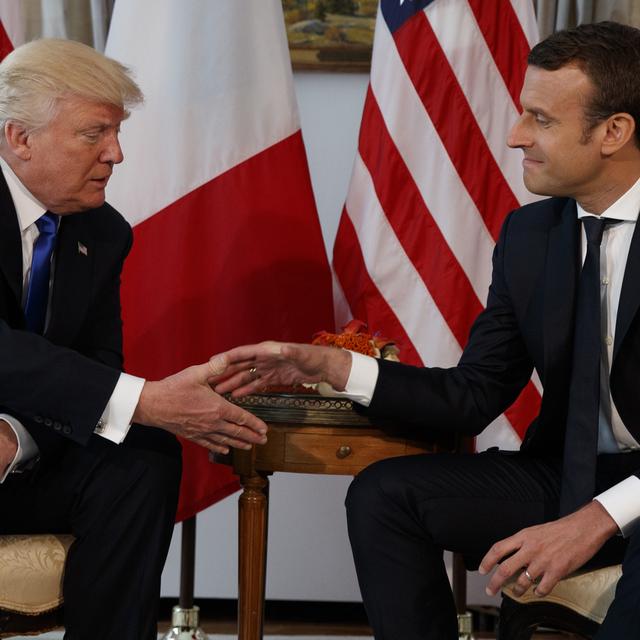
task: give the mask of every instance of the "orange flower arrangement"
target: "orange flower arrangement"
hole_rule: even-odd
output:
[[[374,334],[369,333],[367,324],[354,318],[342,328],[342,332],[338,334],[321,331],[315,334],[312,341],[314,345],[332,346],[338,348],[342,348],[375,357],[398,361],[399,350],[393,341]]]

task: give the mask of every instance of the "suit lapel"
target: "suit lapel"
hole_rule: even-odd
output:
[[[640,224],[636,223],[627,260],[623,282],[620,297],[616,322],[613,360],[616,358],[623,340],[627,333],[640,305],[640,232],[639,230]]]
[[[73,339],[84,318],[89,304],[95,245],[87,219],[88,213],[62,216],[56,245],[54,278],[51,302],[51,313],[48,327],[45,335],[57,344],[69,344]]]
[[[15,298],[15,302],[20,309],[22,294],[22,250],[20,229],[14,205],[7,185],[3,175],[0,170],[0,268],[9,286],[11,292]]]
[[[545,279],[545,304],[544,323],[546,388],[553,388],[554,373],[561,373],[566,365],[570,367],[570,356],[572,348],[575,307],[576,286],[578,274],[579,228],[575,201],[569,200],[561,212],[558,221],[551,229],[549,235]]]

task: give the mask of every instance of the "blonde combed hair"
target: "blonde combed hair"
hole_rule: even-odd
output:
[[[55,114],[58,101],[66,96],[75,96],[91,101],[120,106],[128,116],[129,109],[143,102],[143,94],[132,78],[129,70],[118,62],[79,42],[60,39],[40,39],[25,44],[15,49],[0,64],[0,136],[4,136],[4,124],[9,121],[18,122],[30,131],[46,125]]]

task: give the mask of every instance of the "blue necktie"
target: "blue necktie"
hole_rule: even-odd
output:
[[[57,215],[47,212],[36,221],[40,234],[34,246],[29,285],[25,307],[26,329],[42,335],[44,329],[49,293],[50,272],[52,255],[54,251],[58,220]]]
[[[585,216],[582,220],[587,240],[587,250],[578,285],[573,350],[573,362],[565,439],[560,506],[560,515],[567,515],[590,500],[594,496],[597,456],[600,392],[600,368],[602,343],[600,281],[600,247],[605,226],[619,221]]]

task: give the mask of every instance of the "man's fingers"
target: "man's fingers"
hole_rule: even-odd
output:
[[[517,561],[513,561],[511,558],[498,565],[486,588],[486,593],[491,596],[493,596],[499,592],[503,586],[523,565]]]
[[[520,546],[513,540],[513,536],[495,543],[485,555],[480,564],[478,570],[481,575],[486,575],[498,564],[501,559],[516,550]]]
[[[256,436],[264,436],[268,429],[266,424],[259,418],[247,411],[231,403],[224,401],[227,406],[223,418],[226,422],[231,423],[230,429],[237,427],[241,428],[243,435],[246,434],[245,439],[250,442],[260,442],[260,438],[256,439]],[[227,433],[227,429],[223,429],[225,433],[230,436],[234,435],[233,432]]]
[[[247,395],[246,389],[251,389],[262,386],[263,382],[258,383],[259,378],[257,378],[255,372],[250,371],[252,367],[248,365],[226,378],[221,382],[215,385],[214,389],[217,393],[222,394],[229,392],[233,392],[234,397],[241,395]]]
[[[210,375],[214,376],[218,376],[225,372],[228,365],[227,357],[223,354],[218,354],[213,356],[209,359],[208,364],[210,371]]]
[[[539,582],[540,583],[535,585],[534,592],[537,596],[541,597],[545,597],[550,593],[557,583],[563,576],[556,575],[551,570],[542,575]]]
[[[221,427],[216,434],[226,439],[224,443],[235,447],[248,448],[244,445],[261,444],[265,444],[267,440],[266,434],[258,433],[241,425],[229,423]]]
[[[521,571],[519,576],[513,586],[513,588],[515,595],[520,596],[527,592],[532,587],[536,587],[539,581],[539,576],[536,570],[531,565]]]
[[[527,560],[522,552],[516,552],[520,547],[520,543],[513,537],[501,541],[495,544],[485,556],[481,564],[481,573],[485,574],[491,570],[497,563],[497,567],[486,588],[486,594],[492,596],[499,592],[502,587],[511,577],[528,564]],[[510,556],[508,558],[498,564],[499,561],[506,556]]]

